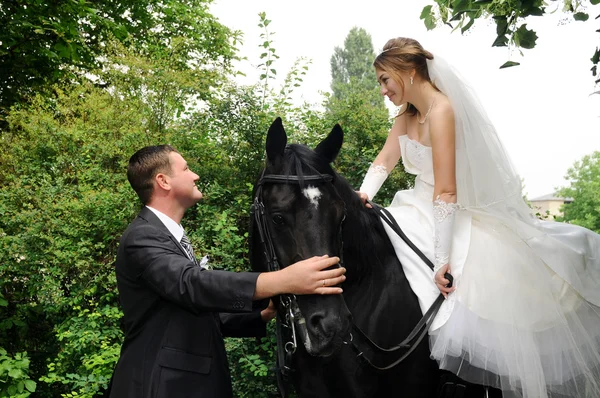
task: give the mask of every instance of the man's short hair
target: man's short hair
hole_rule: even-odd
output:
[[[130,184],[144,205],[148,203],[152,197],[154,186],[153,181],[157,174],[162,173],[168,174],[171,170],[169,157],[169,153],[174,152],[179,153],[171,145],[159,145],[157,146],[148,146],[141,149],[134,153],[129,160],[127,175]]]

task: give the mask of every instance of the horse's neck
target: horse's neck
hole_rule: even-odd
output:
[[[346,236],[355,240],[344,244],[344,262],[347,269],[347,279],[344,285],[344,295],[349,308],[361,328],[376,330],[380,328],[393,328],[397,331],[403,331],[410,323],[405,322],[409,320],[417,322],[421,315],[420,308],[416,296],[411,289],[394,249],[383,226],[378,218],[359,214],[362,209],[356,209],[355,216],[348,219],[349,223],[344,228],[351,228],[353,232]],[[364,210],[369,212],[373,210]]]
[[[353,289],[355,285],[360,289],[365,286],[383,286],[387,280],[395,280],[404,278],[404,272],[399,265],[395,252],[384,229],[379,220],[368,213],[373,210],[367,210],[363,208],[350,209],[348,217],[344,226],[343,260],[348,271],[347,284]],[[376,289],[362,290],[362,295],[378,295]]]

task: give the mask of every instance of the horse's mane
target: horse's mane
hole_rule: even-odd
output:
[[[279,173],[286,175],[297,175],[301,180],[302,176],[321,174],[328,174],[333,176],[333,184],[346,206],[346,217],[343,234],[345,251],[352,250],[353,263],[365,265],[364,269],[357,269],[357,275],[361,275],[373,268],[383,264],[380,254],[393,252],[389,238],[375,210],[366,208],[356,193],[354,188],[350,185],[346,179],[335,171],[325,158],[304,145],[298,144],[289,144],[286,149]]]

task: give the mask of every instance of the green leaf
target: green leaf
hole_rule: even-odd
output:
[[[530,49],[535,47],[536,41],[538,37],[535,31],[527,29],[526,24],[522,24],[517,30],[514,35],[515,41],[517,45],[523,48]]]
[[[432,5],[426,5],[422,10],[420,15],[420,19],[424,19],[430,16],[431,16]]]
[[[452,8],[455,14],[460,13],[467,11],[472,8],[471,7],[471,1],[469,0],[452,0]]]
[[[512,61],[508,61],[501,65],[499,69],[501,69],[516,66],[520,65],[520,63]]]
[[[2,321],[0,321],[0,329],[8,329],[12,327],[13,323],[14,322],[10,319],[6,319]]]
[[[451,22],[453,21],[457,21],[461,19],[463,14],[467,11],[460,11],[462,12],[455,13],[450,20]]]
[[[6,307],[8,305],[8,301],[5,299],[0,297],[0,306]]]
[[[445,24],[448,20],[449,16],[449,9],[446,7],[442,7],[439,9],[440,13],[440,18]],[[432,16],[433,18],[433,15]]]
[[[594,5],[600,4],[600,0],[590,0],[591,4]]]
[[[496,32],[498,36],[507,34],[508,25],[507,18],[505,17],[494,17],[494,21],[496,22]]]
[[[600,48],[596,48],[596,49],[591,59],[592,63],[597,64],[600,62]]]
[[[538,7],[532,6],[532,7],[525,10],[523,12],[521,16],[521,17],[534,16],[543,16],[544,14],[544,10],[542,7]]]
[[[573,15],[574,20],[579,21],[586,21],[589,19],[589,15],[586,13],[582,12],[578,12],[574,14]]]
[[[427,30],[432,30],[434,29],[436,25],[434,17],[431,15],[424,19],[424,24]]]
[[[461,33],[463,33],[467,31],[474,23],[475,19],[471,17],[469,21],[466,25],[461,28]]]
[[[36,382],[32,380],[28,379],[29,380],[25,380],[25,387],[28,391],[33,392],[37,391],[36,390]]]
[[[494,47],[500,47],[507,46],[508,42],[508,38],[504,35],[498,35],[492,45]]]
[[[71,57],[71,50],[70,46],[69,46],[63,42],[57,42],[53,47],[55,51],[59,56],[63,58],[68,59]]]
[[[8,373],[9,377],[16,379],[21,378],[23,375],[23,373],[21,369],[17,369],[13,368],[14,369],[10,369]]]

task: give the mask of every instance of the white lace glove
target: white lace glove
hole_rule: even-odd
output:
[[[384,182],[387,178],[389,174],[385,166],[381,165],[375,165],[371,164],[367,172],[359,189],[359,192],[365,192],[368,196],[369,200],[372,200]]]
[[[456,203],[448,203],[440,199],[439,195],[433,203],[434,229],[434,278],[440,268],[449,263],[450,258],[453,234],[453,230],[456,210],[460,209],[460,205]]]

